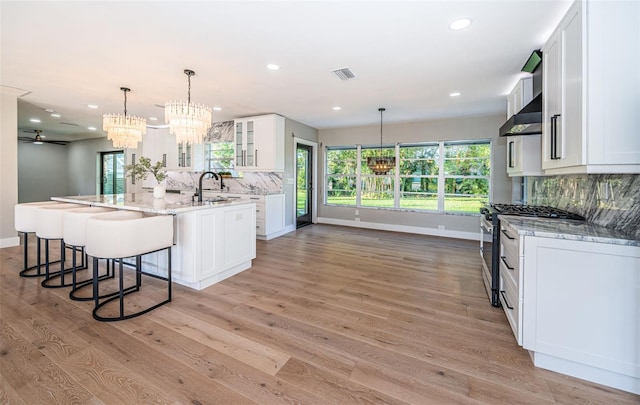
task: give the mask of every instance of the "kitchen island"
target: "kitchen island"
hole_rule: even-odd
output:
[[[97,195],[54,197],[51,200],[80,204],[143,212],[147,215],[174,215],[174,245],[172,249],[172,279],[177,283],[194,289],[201,290],[251,267],[252,261],[256,256],[256,203],[249,200],[233,200],[215,199],[195,203],[190,197],[178,194],[168,194],[162,199],[157,199],[148,193],[133,193],[129,194]],[[166,277],[167,251],[162,251],[143,256],[144,271]]]

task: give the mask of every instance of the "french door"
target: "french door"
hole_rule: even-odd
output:
[[[124,151],[114,151],[112,152],[101,152],[101,173],[100,177],[101,181],[101,194],[119,194],[125,192],[125,184]]]
[[[313,201],[312,194],[313,189],[312,166],[313,168],[312,155],[312,146],[303,144],[297,143],[296,150],[296,228],[308,225],[312,223],[312,205]]]

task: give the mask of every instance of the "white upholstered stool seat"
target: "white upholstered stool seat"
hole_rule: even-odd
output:
[[[69,293],[70,299],[81,301],[93,300],[93,296],[81,297],[77,295],[78,290],[92,284],[93,279],[92,275],[80,281],[77,280],[77,271],[87,269],[86,258],[86,254],[84,250],[86,243],[86,222],[89,217],[117,211],[113,209],[104,207],[84,207],[75,209],[65,210],[63,216],[63,238],[66,245],[72,249],[72,274],[71,289]],[[77,265],[76,258],[76,253],[79,248],[82,258],[80,266]],[[103,278],[113,277],[113,273],[109,274],[109,269],[107,263],[107,274]]]
[[[65,274],[71,272],[72,268],[66,269],[65,266],[66,249],[63,237],[63,216],[65,211],[80,208],[84,206],[77,204],[63,203],[57,204],[49,204],[36,207],[35,211],[36,229],[36,235],[40,240],[45,239],[45,276],[41,283],[42,287],[55,288],[70,286],[65,281]],[[49,255],[49,240],[60,240],[60,270],[56,272],[50,272],[50,264],[52,264]],[[59,284],[53,284],[52,280],[59,280]]]
[[[137,218],[131,216],[132,211],[119,211],[115,213],[110,213],[93,216],[87,219],[86,248],[86,253],[93,258],[93,280],[95,305],[92,316],[97,320],[104,321],[112,321],[132,318],[148,312],[171,301],[171,247],[173,243],[173,216],[169,215],[148,216]],[[167,299],[139,311],[126,313],[124,299],[128,294],[140,291],[142,275],[149,275],[155,278],[167,281]],[[98,269],[97,263],[98,259],[110,259],[117,260],[119,265],[119,294],[105,300],[101,300],[97,273]],[[146,254],[167,249],[168,261],[168,271],[166,277],[148,274],[143,271],[141,257]],[[135,257],[136,277],[135,285],[124,288],[123,258]],[[117,315],[110,315],[106,316],[99,313],[106,305],[119,299],[119,306]]]
[[[55,201],[42,201],[38,202],[22,203],[14,205],[14,218],[15,228],[18,233],[24,234],[23,255],[23,268],[19,274],[23,277],[39,277],[45,275],[40,272],[40,266],[36,264],[32,266],[28,266],[28,243],[29,233],[36,233],[36,217],[35,213],[37,208],[43,206],[49,206],[63,203]],[[37,242],[37,263],[40,263],[40,240],[38,237]],[[36,270],[35,274],[32,270]]]

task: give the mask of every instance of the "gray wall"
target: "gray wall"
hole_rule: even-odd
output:
[[[492,161],[491,202],[511,202],[511,182],[506,173],[506,140],[497,136],[499,126],[504,122],[504,115],[474,117],[383,125],[383,140],[384,144],[450,140],[493,139]],[[479,238],[479,221],[477,216],[397,211],[379,209],[327,206],[323,205],[324,181],[318,181],[318,212],[319,222],[339,223],[355,226],[371,227],[380,229],[413,230],[421,233],[470,238]],[[360,127],[325,129],[319,131],[320,151],[319,160],[323,163],[325,147],[343,145],[374,145],[379,144],[380,125]],[[319,178],[324,179],[324,163],[319,166]],[[355,209],[359,211],[360,223],[355,222]],[[444,231],[437,228],[444,225]],[[344,222],[353,221],[350,225]]]
[[[68,146],[49,144],[45,143],[41,145],[20,142],[18,146],[18,199],[19,203],[48,200],[52,197],[68,195]]]
[[[104,152],[118,150],[113,148],[112,143],[105,137],[97,138],[73,142],[68,145],[68,159],[67,174],[68,178],[67,191],[66,195],[82,195],[95,194],[96,190],[99,173],[99,156],[100,152]]]

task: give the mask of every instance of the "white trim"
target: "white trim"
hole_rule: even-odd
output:
[[[293,202],[293,209],[294,231],[297,220],[297,207],[296,203],[297,197],[297,143],[313,147],[312,148],[312,214],[312,223],[317,223],[318,220],[317,215],[317,207],[318,203],[317,192],[319,182],[317,177],[318,175],[318,144],[315,142],[293,136],[294,143],[293,148],[293,171],[294,179]],[[283,233],[290,232],[288,231]]]
[[[264,235],[256,235],[256,239],[261,240],[270,240],[296,230],[296,225],[294,224],[295,225],[290,225],[285,227],[283,230],[271,233],[272,234]]]
[[[478,232],[469,232],[445,230],[412,226],[357,221],[351,220],[345,220],[323,217],[318,218],[318,223],[353,227],[360,228],[380,230],[400,232],[445,237],[470,240],[479,241],[480,237]]]
[[[20,244],[20,240],[19,236],[14,236],[16,237],[12,237],[0,239],[0,248],[5,248],[19,246]]]

